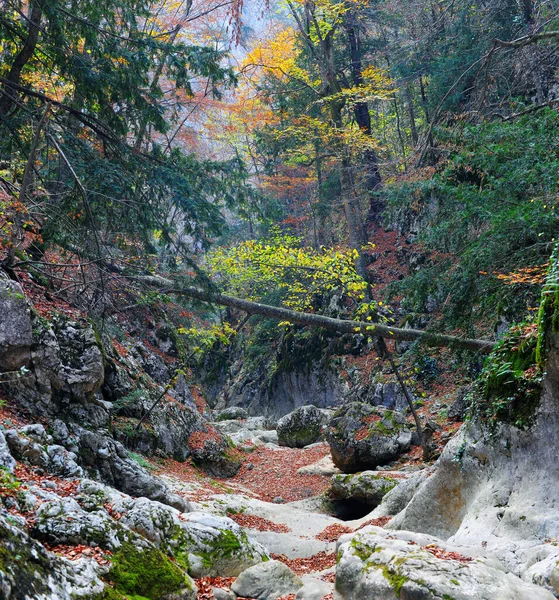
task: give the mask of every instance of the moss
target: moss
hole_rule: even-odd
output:
[[[397,572],[391,570],[388,566],[384,565],[382,568],[383,575],[385,579],[389,582],[391,586],[394,590],[398,597],[403,586],[409,579],[405,576]]]
[[[458,586],[460,585],[459,581],[455,580],[456,579],[451,579],[450,582],[451,583],[454,585]]]
[[[509,423],[523,429],[532,426],[541,395],[543,376],[542,368],[536,363],[536,348],[538,340],[538,326],[534,323],[526,322],[512,327],[498,344],[487,359],[481,376],[472,392],[472,414],[479,416],[490,424],[501,422]]]
[[[361,561],[365,562],[376,550],[376,548],[373,549],[369,546],[365,544],[354,538],[350,542],[351,547],[353,548],[353,552]]]
[[[184,572],[157,548],[140,549],[127,541],[113,554],[111,570],[104,578],[106,582],[111,582],[111,589],[106,589],[102,600],[114,600],[126,597],[130,600],[146,599],[151,600],[157,600],[163,596],[177,592],[193,586],[192,581]]]

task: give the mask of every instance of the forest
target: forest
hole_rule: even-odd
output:
[[[551,600],[559,597],[559,254],[559,0],[0,0],[0,599],[13,600],[467,600]]]

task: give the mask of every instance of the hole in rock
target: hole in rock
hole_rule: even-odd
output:
[[[347,500],[332,500],[329,504],[329,514],[344,521],[350,521],[362,518],[370,513],[375,508],[368,504],[355,500],[349,499]]]

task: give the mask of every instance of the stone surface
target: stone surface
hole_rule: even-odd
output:
[[[231,588],[236,595],[242,597],[260,600],[276,600],[282,596],[295,593],[302,587],[303,583],[301,579],[288,567],[279,561],[274,560],[256,565],[242,572],[233,584]]]
[[[220,392],[220,403],[226,407],[239,406],[246,409],[250,415],[263,415],[267,417],[278,419],[299,407],[311,404],[320,408],[325,408],[339,406],[342,402],[347,389],[346,383],[334,369],[296,370],[283,371],[274,375],[273,381],[267,385],[268,372],[263,366],[255,372],[253,367],[249,370],[244,370],[242,361],[238,361],[230,368],[230,379]]]
[[[523,581],[518,577],[505,571],[497,560],[480,555],[473,557],[471,551],[455,547],[430,536],[405,532],[390,532],[374,527],[368,527],[354,535],[344,536],[340,539],[338,546],[339,559],[336,574],[336,597],[340,600],[358,600],[368,598],[392,600],[407,598],[421,600],[525,600],[553,600],[553,594],[545,589]]]
[[[248,411],[244,408],[236,406],[232,406],[218,411],[216,411],[216,421],[235,420],[247,419],[249,415],[248,416]]]
[[[0,280],[0,371],[15,371],[29,364],[31,356],[30,352],[32,341],[32,330],[29,307],[19,284],[2,276]]]
[[[331,485],[327,493],[330,498],[337,500],[353,500],[370,506],[371,510],[375,508],[379,505],[386,494],[396,487],[398,481],[387,477],[383,477],[381,473],[368,471],[357,474],[344,474],[334,475],[331,481]]]
[[[313,475],[330,476],[335,475],[341,473],[340,469],[335,466],[332,460],[331,456],[326,456],[314,463],[302,467],[298,469],[297,473],[303,475]]]
[[[325,416],[320,409],[312,405],[307,405],[298,408],[294,411],[283,417],[277,422],[277,429],[279,445],[295,448],[302,448],[319,440],[321,436],[323,424],[326,420]]]
[[[472,386],[465,386],[458,389],[455,400],[448,410],[448,418],[455,421],[463,421],[466,415],[466,413],[469,407],[468,396],[472,390]]]
[[[394,460],[410,448],[411,440],[411,433],[406,424],[406,420],[400,413],[380,407],[373,407],[367,404],[358,402],[350,402],[341,407],[334,415],[329,424],[326,437],[330,447],[334,464],[345,473],[352,473],[364,470],[370,470]]]
[[[158,478],[149,474],[146,470],[130,458],[127,450],[119,443],[107,436],[97,435],[90,431],[82,430],[79,437],[79,451],[82,464],[96,474],[104,482],[132,496],[145,496],[182,510],[186,510],[186,502],[181,498],[171,493],[165,484]]]
[[[16,462],[11,453],[4,434],[0,430],[0,466],[8,470],[12,474],[16,465]]]
[[[71,600],[94,597],[101,594],[106,587],[100,578],[100,571],[96,562],[90,559],[83,558],[76,561],[69,561],[47,551],[44,546],[30,537],[26,531],[25,522],[20,522],[0,507],[0,596],[6,600]]]

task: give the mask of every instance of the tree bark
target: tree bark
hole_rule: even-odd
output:
[[[250,301],[193,287],[177,287],[176,282],[169,279],[156,276],[130,276],[129,279],[155,287],[167,293],[180,295],[205,302],[208,302],[237,309],[250,314],[255,314],[292,323],[313,327],[318,327],[343,334],[359,333],[372,338],[378,337],[406,341],[415,341],[419,340],[429,346],[471,350],[483,353],[488,353],[495,347],[495,341],[466,338],[412,329],[404,329],[379,323],[366,322],[338,319],[310,313],[305,313]]]
[[[40,29],[40,23],[42,16],[42,10],[37,0],[31,0],[29,4],[29,32],[26,41],[14,60],[6,78],[8,82],[18,85],[20,83],[22,70],[32,57],[34,53],[37,43]],[[0,115],[7,115],[13,106],[16,100],[16,93],[13,87],[8,86],[4,86],[4,93],[0,98]]]

